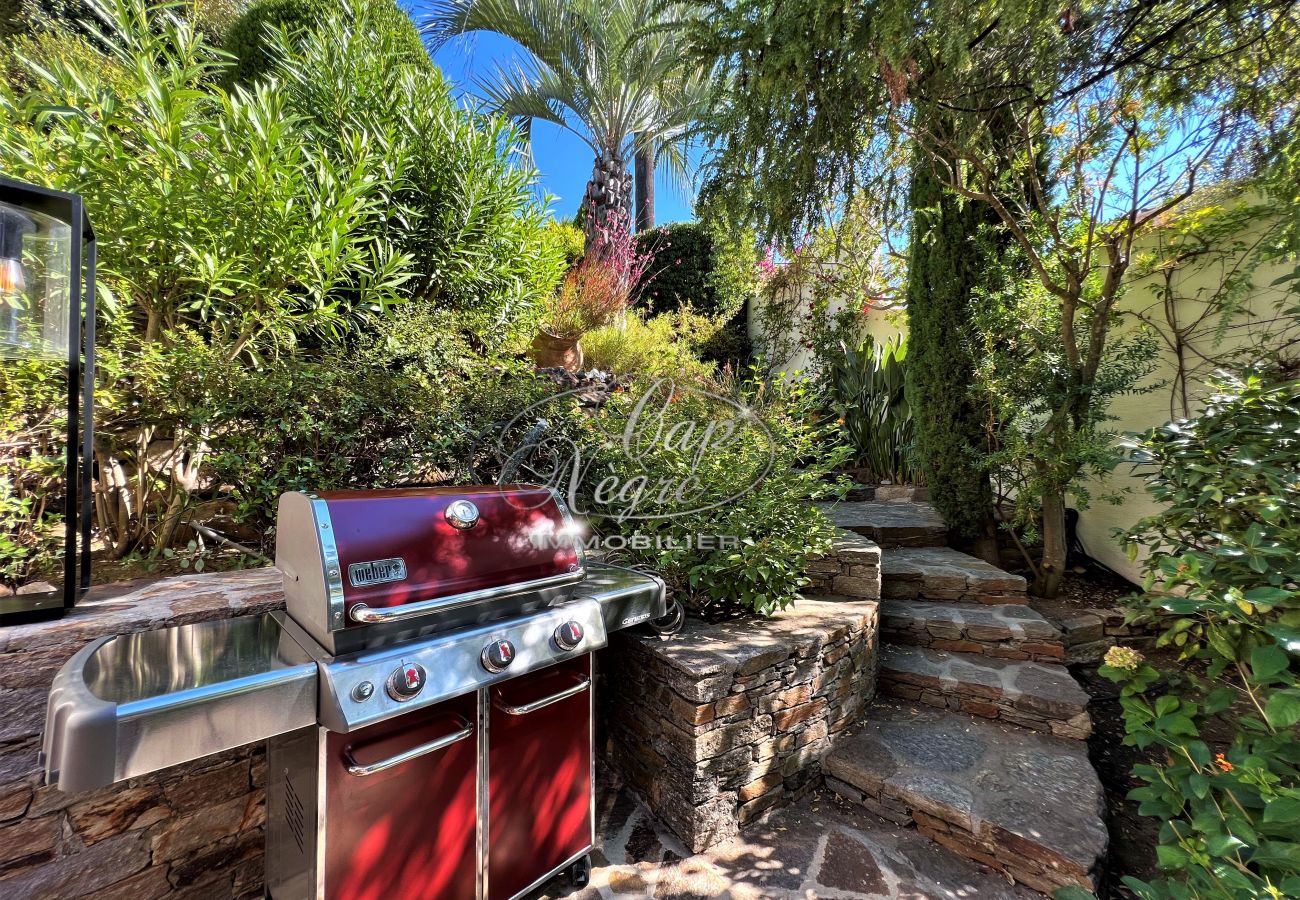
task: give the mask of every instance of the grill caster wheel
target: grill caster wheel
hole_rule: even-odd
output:
[[[585,856],[571,864],[568,873],[568,879],[575,888],[583,888],[588,885],[590,878],[591,861],[589,856]]]

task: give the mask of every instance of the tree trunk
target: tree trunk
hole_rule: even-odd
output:
[[[584,202],[585,216],[584,227],[588,248],[599,244],[599,233],[617,223],[627,228],[631,224],[632,202],[632,179],[628,169],[627,161],[620,149],[614,152],[607,149],[600,152],[594,161],[592,176],[588,184]]]
[[[981,526],[981,531],[971,544],[970,553],[975,556],[994,566],[1000,566],[1000,557],[998,539],[998,527],[996,519],[990,513]]]
[[[1045,491],[1042,500],[1042,526],[1043,548],[1039,573],[1031,591],[1034,595],[1049,599],[1057,597],[1060,591],[1067,561],[1067,544],[1064,495],[1053,491]]]
[[[636,231],[641,232],[655,228],[654,195],[655,160],[652,148],[644,148],[636,153],[634,161],[636,204]]]

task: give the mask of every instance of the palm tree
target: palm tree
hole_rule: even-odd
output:
[[[514,40],[527,54],[512,68],[501,67],[477,85],[494,111],[519,122],[527,137],[535,120],[549,121],[577,135],[594,151],[594,162],[584,201],[588,239],[615,213],[632,222],[632,180],[627,169],[630,158],[638,161],[638,181],[647,188],[638,211],[638,227],[653,226],[652,191],[655,164],[663,162],[676,177],[686,177],[686,139],[692,122],[705,107],[709,80],[702,71],[688,69],[681,31],[664,25],[676,11],[646,0],[432,0],[422,29],[435,49],[454,37],[480,31],[493,32]]]

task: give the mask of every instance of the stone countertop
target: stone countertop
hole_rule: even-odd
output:
[[[807,642],[810,650],[839,636],[837,625],[860,627],[875,614],[876,601],[842,598],[838,600],[804,598],[791,607],[765,619],[743,619],[712,623],[689,619],[678,634],[665,637],[626,632],[629,639],[642,643],[663,661],[684,673],[703,676],[731,673],[742,675],[765,668],[778,658],[785,659],[792,644]]]
[[[111,585],[92,588],[76,607],[60,619],[0,628],[0,654],[28,652],[59,646],[71,647],[68,656],[80,645],[99,637],[260,613],[282,608],[284,604],[280,572],[271,566],[253,569],[177,576],[156,581],[139,587]]]

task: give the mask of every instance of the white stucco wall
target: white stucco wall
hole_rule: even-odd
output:
[[[1262,223],[1238,233],[1202,262],[1176,271],[1171,280],[1171,295],[1177,298],[1171,314],[1187,330],[1181,370],[1178,355],[1167,344],[1174,331],[1168,322],[1162,298],[1164,279],[1159,273],[1132,280],[1119,304],[1124,319],[1114,333],[1121,334],[1142,326],[1142,319],[1152,322],[1164,345],[1156,360],[1157,368],[1144,384],[1155,389],[1149,393],[1120,396],[1111,403],[1110,413],[1117,418],[1112,426],[1122,432],[1141,432],[1175,419],[1195,415],[1216,362],[1235,352],[1255,345],[1266,328],[1299,328],[1300,323],[1277,321],[1276,303],[1285,296],[1283,288],[1270,283],[1293,269],[1294,263],[1264,264],[1253,272],[1239,310],[1219,337],[1220,316],[1212,313],[1196,324],[1224,280],[1240,267],[1266,230]],[[1113,529],[1129,527],[1158,508],[1143,488],[1143,479],[1123,463],[1113,473],[1089,485],[1092,494],[1129,490],[1120,506],[1096,502],[1080,514],[1079,535],[1088,554],[1135,582],[1141,579],[1140,564],[1128,560],[1121,545],[1113,538]],[[1139,250],[1149,253],[1167,250],[1171,235],[1157,230],[1145,240]]]

